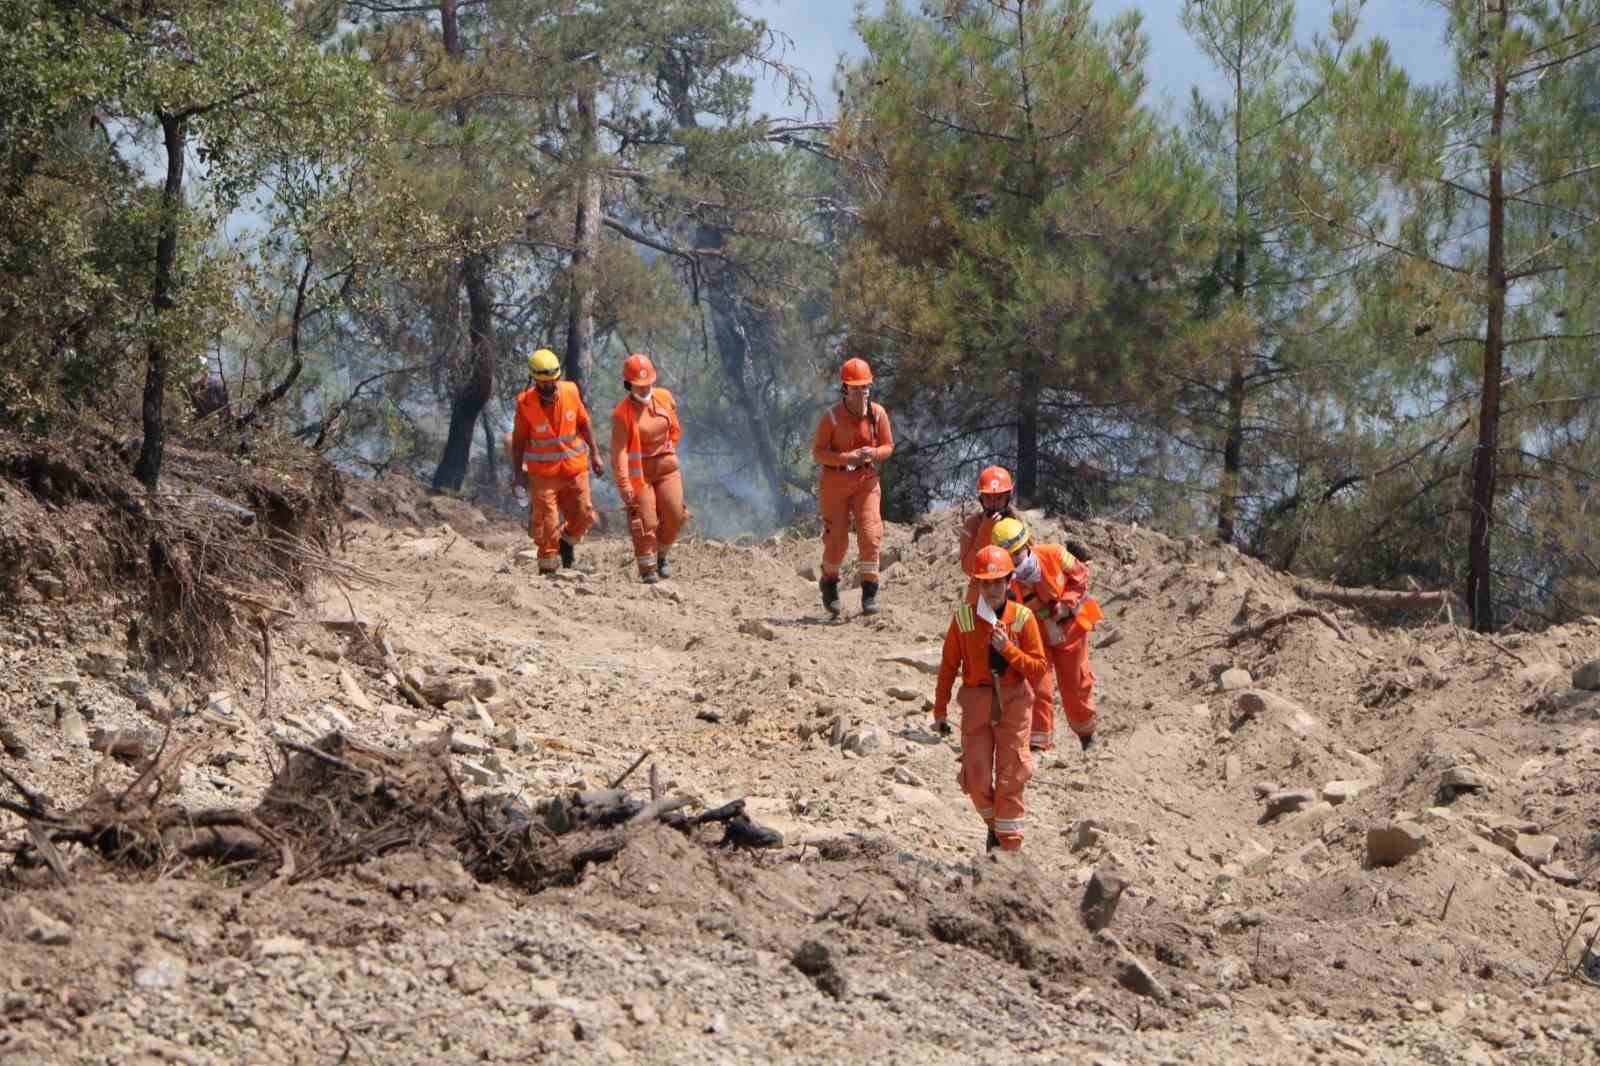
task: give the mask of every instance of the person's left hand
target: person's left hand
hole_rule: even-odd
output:
[[[599,457],[591,452],[591,460],[590,465],[594,476],[598,479],[604,480],[604,466]]]

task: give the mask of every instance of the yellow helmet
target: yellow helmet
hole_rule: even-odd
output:
[[[539,348],[529,358],[529,368],[534,378],[541,380],[553,380],[560,377],[561,371],[561,364],[559,359],[553,351],[547,348]]]
[[[1007,517],[1001,519],[992,527],[991,540],[993,545],[1001,547],[1013,555],[1030,542],[1030,535],[1023,522],[1015,518]]]

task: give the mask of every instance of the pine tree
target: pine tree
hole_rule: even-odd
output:
[[[861,236],[848,250],[837,296],[852,352],[882,358],[897,406],[920,413],[925,440],[911,447],[923,484],[906,488],[911,506],[938,494],[961,466],[999,459],[1016,468],[1021,497],[1066,506],[1084,499],[1082,438],[1101,431],[1099,404],[1136,397],[1186,299],[1177,278],[1175,247],[1199,183],[1187,180],[1157,121],[1139,105],[1147,46],[1134,15],[1095,25],[1087,0],[982,0],[914,14],[896,2],[858,23],[868,57],[845,73],[836,148],[861,188]]]
[[[1255,526],[1250,542],[1260,550],[1270,536],[1274,515],[1292,511],[1296,479],[1282,476],[1306,455],[1302,397],[1311,388],[1333,389],[1336,375],[1313,372],[1327,366],[1331,308],[1344,292],[1338,280],[1354,263],[1342,247],[1314,240],[1315,232],[1303,226],[1285,178],[1289,168],[1304,165],[1302,155],[1325,119],[1326,98],[1295,40],[1295,6],[1292,0],[1185,0],[1182,23],[1227,85],[1225,94],[1214,103],[1196,88],[1189,107],[1188,139],[1219,201],[1218,247],[1211,269],[1198,281],[1198,324],[1182,341],[1191,356],[1178,370],[1181,406],[1197,431],[1193,443],[1211,463],[1220,460],[1215,519],[1216,537],[1223,543],[1239,543],[1244,521]],[[1331,22],[1332,63],[1356,31],[1354,6],[1337,8]]]
[[[1302,190],[1306,215],[1398,260],[1376,316],[1413,335],[1412,352],[1420,374],[1433,376],[1433,391],[1408,401],[1417,406],[1448,409],[1441,422],[1470,421],[1476,433],[1459,506],[1467,515],[1463,589],[1475,629],[1491,631],[1502,621],[1495,596],[1494,538],[1528,524],[1497,509],[1507,487],[1564,476],[1551,451],[1550,414],[1561,411],[1561,393],[1593,391],[1593,344],[1600,330],[1591,306],[1600,204],[1600,113],[1593,105],[1591,70],[1600,42],[1600,1],[1582,0],[1448,0],[1448,42],[1455,59],[1454,83],[1438,88],[1413,84],[1380,40],[1365,46],[1344,71],[1328,70],[1337,121],[1334,143],[1345,164],[1345,185]],[[1373,173],[1384,180],[1384,200],[1376,207],[1352,206],[1346,191]]]

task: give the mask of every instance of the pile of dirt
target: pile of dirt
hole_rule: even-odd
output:
[[[228,651],[257,638],[264,617],[291,615],[318,576],[358,577],[330,556],[341,518],[341,479],[332,466],[304,450],[290,450],[267,465],[242,465],[231,455],[168,444],[160,493],[148,494],[129,476],[128,443],[84,429],[46,441],[0,432],[0,612],[43,604],[93,600],[128,617],[128,652],[159,664],[213,669]]]

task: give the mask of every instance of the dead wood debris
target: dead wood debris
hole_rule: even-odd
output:
[[[432,747],[397,753],[357,742],[335,731],[310,745],[280,739],[288,756],[255,810],[189,810],[161,799],[192,748],[157,755],[133,786],[118,795],[100,789],[75,811],[60,812],[18,778],[0,770],[21,800],[0,798],[0,808],[23,819],[23,833],[3,847],[19,870],[47,866],[60,881],[71,878],[63,847],[77,844],[116,864],[158,872],[184,860],[203,859],[221,863],[252,884],[308,882],[396,850],[453,850],[480,881],[508,881],[531,891],[577,882],[587,866],[614,858],[641,829],[658,823],[688,833],[698,826],[721,822],[727,830],[720,844],[759,848],[781,843],[781,835],[750,822],[741,799],[692,815],[685,810],[693,801],[682,796],[641,799],[620,789],[561,793],[531,807],[502,792],[467,798],[453,775],[447,754]]]

